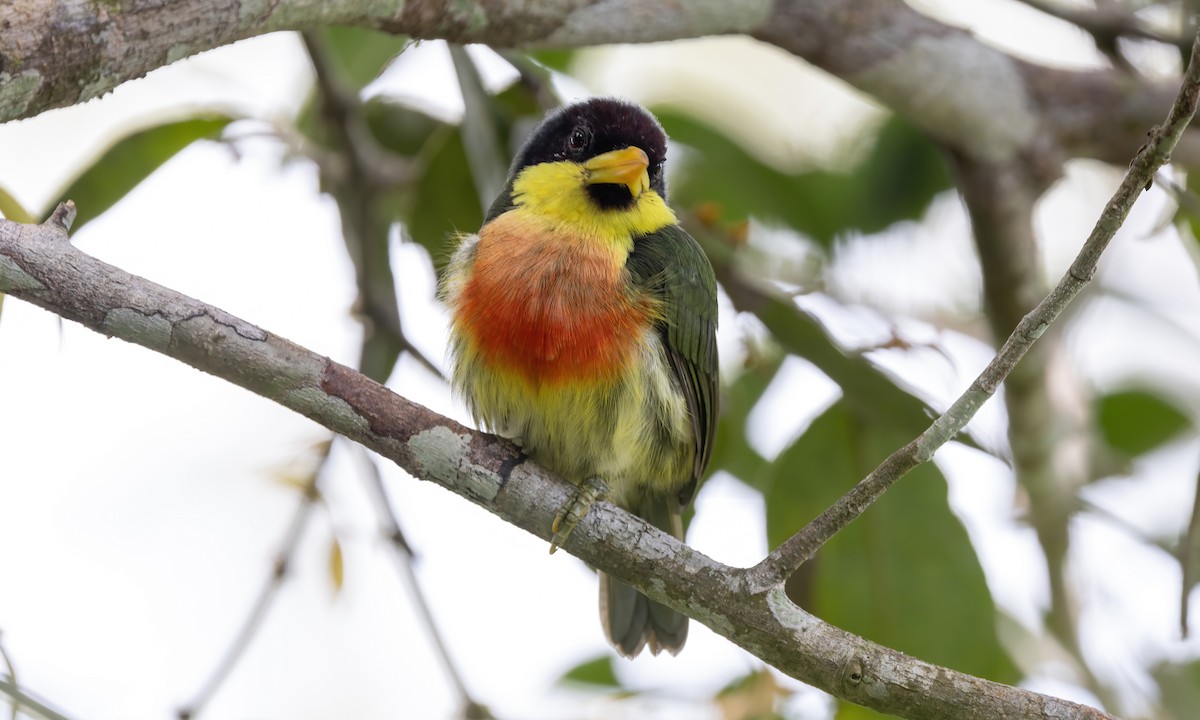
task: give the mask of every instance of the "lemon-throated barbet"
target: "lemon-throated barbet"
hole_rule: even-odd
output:
[[[448,265],[441,290],[451,312],[452,381],[479,423],[519,443],[527,455],[577,485],[576,493],[554,522],[554,547],[561,543],[599,495],[682,540],[681,509],[691,500],[711,453],[717,408],[716,283],[710,262],[667,205],[664,169],[667,137],[656,119],[640,106],[614,99],[596,98],[561,108],[544,119],[516,154],[503,192],[490,208],[479,234],[465,237]],[[686,640],[688,618],[649,599],[623,583],[601,574],[601,617],[609,641],[625,656],[634,657],[644,647],[676,653]]]

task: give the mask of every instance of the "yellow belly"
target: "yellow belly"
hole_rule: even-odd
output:
[[[662,495],[672,494],[689,481],[692,472],[694,445],[686,403],[674,385],[658,338],[648,332],[644,346],[626,374],[608,381],[586,384],[533,385],[523,378],[466,357],[458,357],[453,384],[470,406],[477,420],[496,433],[516,440],[532,458],[576,484],[588,477],[601,477],[610,487],[610,500],[627,507],[638,490],[647,489]]]

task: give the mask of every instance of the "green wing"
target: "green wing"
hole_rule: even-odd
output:
[[[681,506],[689,502],[711,454],[716,424],[718,399],[718,362],[716,342],[717,310],[717,285],[711,265],[698,243],[678,225],[671,225],[644,236],[637,237],[626,264],[634,284],[663,302],[664,320],[659,326],[673,374],[686,398],[697,443],[692,481],[679,493]]]

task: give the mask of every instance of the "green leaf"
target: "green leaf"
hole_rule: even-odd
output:
[[[878,720],[882,718],[892,718],[895,716],[885,715],[877,712],[871,709],[844,701],[839,701],[835,716],[836,720]]]
[[[1197,200],[1200,196],[1200,173],[1188,172],[1186,182],[1186,192],[1180,193],[1179,206],[1175,218],[1179,222],[1186,222],[1189,227],[1192,241],[1200,243],[1200,204]],[[1191,253],[1192,257],[1195,257],[1195,253]]]
[[[577,53],[577,51],[572,49],[544,49],[527,53],[527,56],[542,65],[553,70],[565,73],[570,71]]]
[[[937,194],[952,187],[953,181],[941,149],[922,132],[894,114],[878,130],[872,151],[865,162],[855,168],[850,176],[851,191],[855,201],[850,211],[854,215],[845,221],[866,233],[879,232],[897,221],[918,219]]]
[[[777,373],[785,357],[784,353],[775,353],[774,357],[749,363],[732,381],[722,388],[720,413],[708,470],[709,475],[718,470],[725,470],[760,491],[764,489],[767,461],[751,446],[746,437],[746,422],[749,415]]]
[[[308,35],[331,70],[332,77],[328,79],[337,87],[345,87],[347,91],[358,91],[375,79],[389,63],[411,44],[411,39],[365,29],[338,26],[312,30]],[[307,138],[325,146],[331,144],[322,116],[322,92],[319,84],[314,84],[304,104],[296,116],[295,127]],[[379,99],[370,101],[381,105]]]
[[[378,98],[372,98],[363,105],[363,113],[368,125],[376,139],[381,145],[397,155],[407,157],[417,156],[433,137],[453,127],[423,112],[398,103]]]
[[[612,656],[608,655],[603,655],[584,662],[567,671],[560,679],[559,683],[573,683],[620,689],[622,685],[617,678],[613,667]]]
[[[1161,445],[1180,433],[1191,424],[1189,418],[1173,405],[1158,395],[1144,390],[1127,390],[1100,397],[1096,402],[1096,415],[1103,437],[1109,446],[1130,456],[1143,454]]]
[[[60,192],[44,214],[43,219],[60,203],[68,199],[74,200],[78,209],[72,228],[74,233],[108,209],[172,157],[197,140],[217,138],[235,118],[225,115],[208,114],[165,123],[134,132],[118,140],[97,159],[85,168]]]
[[[321,37],[330,59],[336,67],[342,81],[350,84],[357,89],[363,88],[377,77],[395,57],[399,56],[413,42],[410,38],[362,28],[339,26],[334,26],[313,31]]]
[[[787,583],[789,595],[806,609],[832,624],[933,663],[1005,683],[1017,680],[1014,668],[1002,650],[995,631],[996,615],[984,576],[964,528],[948,506],[946,482],[933,463],[925,463],[897,482],[872,508],[833,539]],[[891,452],[912,437],[857,413],[844,401],[839,401],[814,421],[807,431],[775,461],[766,495],[768,543],[778,546],[865,476]],[[847,717],[868,717],[855,709]]]
[[[19,201],[8,192],[4,187],[0,186],[0,212],[5,218],[14,222],[25,224],[32,224],[37,222],[35,217],[24,208]]]
[[[1200,706],[1200,661],[1186,664],[1163,663],[1153,668],[1152,673],[1160,688],[1162,709],[1167,714],[1160,720],[1192,720],[1196,715],[1196,711]]]
[[[828,248],[834,239],[851,231],[878,232],[898,221],[918,218],[937,193],[951,186],[951,178],[938,149],[928,138],[894,115],[883,125],[871,141],[872,149],[865,160],[848,173],[817,170],[791,175],[764,164],[722,133],[689,116],[673,110],[660,110],[657,114],[671,138],[696,150],[687,160],[682,177],[672,179],[672,201],[685,208],[708,202],[719,204],[726,219],[736,221],[753,217],[784,223]]]
[[[482,225],[483,215],[458,128],[451,128],[442,137],[430,139],[434,146],[429,155],[425,171],[416,185],[406,223],[410,238],[425,247],[433,258],[439,277],[452,251],[457,233],[474,232]]]
[[[726,720],[782,720],[782,716],[775,709],[780,700],[788,696],[788,691],[780,686],[773,673],[764,667],[734,680],[719,692],[714,699],[722,717]]]
[[[480,202],[480,207],[485,211],[505,187],[508,162],[508,157],[502,146],[499,133],[500,127],[494,112],[495,103],[484,86],[479,71],[465,47],[451,44],[450,52],[464,104],[464,115],[460,128],[460,135]]]

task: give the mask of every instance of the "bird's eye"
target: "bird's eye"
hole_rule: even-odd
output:
[[[572,131],[567,142],[569,151],[573,154],[578,154],[586,149],[591,139],[591,134],[587,127],[581,126],[577,126]]]

